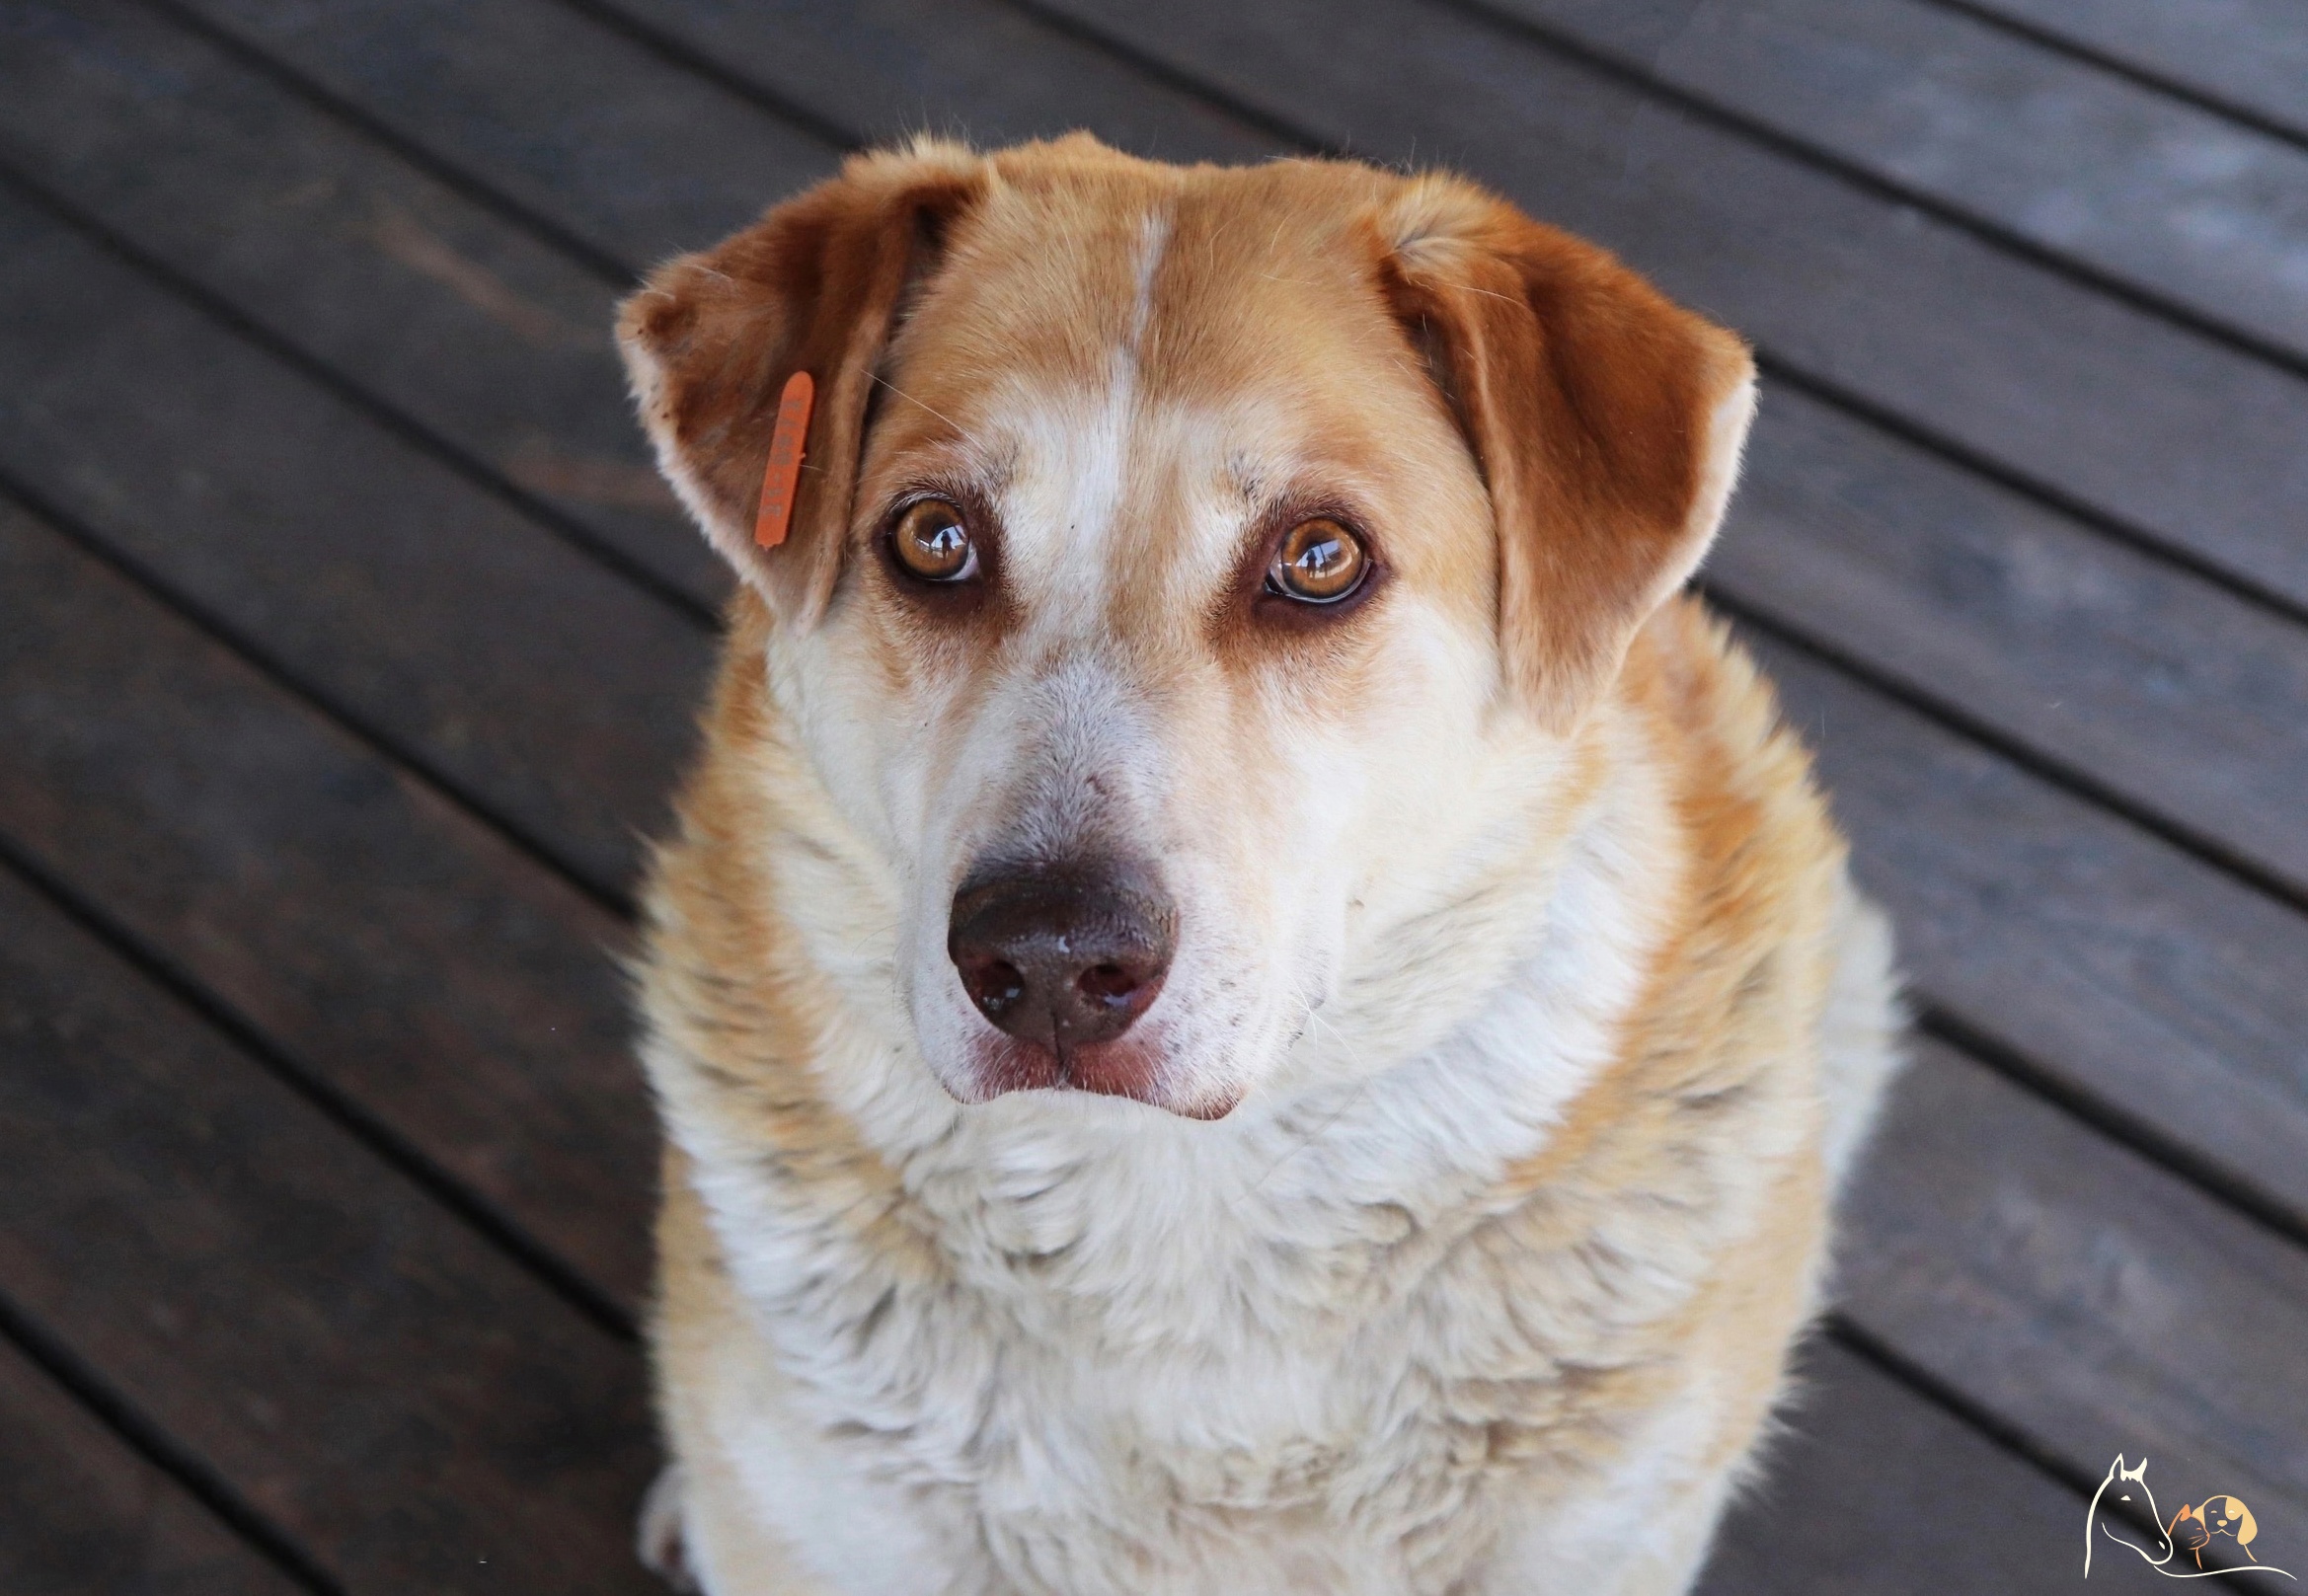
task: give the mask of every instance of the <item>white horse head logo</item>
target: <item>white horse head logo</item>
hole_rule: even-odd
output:
[[[2172,1543],[2159,1527],[2162,1520],[2145,1480],[2146,1458],[2127,1470],[2120,1452],[2113,1461],[2087,1511],[2085,1576],[2089,1578],[2095,1538],[2099,1534],[2137,1553],[2149,1564],[2161,1567],[2173,1555]],[[2144,1512],[2148,1527],[2143,1529],[2134,1522]],[[2103,1517],[2104,1500],[2109,1510]]]
[[[2267,1572],[2293,1578],[2287,1571],[2258,1562],[2248,1546],[2258,1533],[2258,1525],[2242,1500],[2226,1494],[2207,1497],[2201,1507],[2183,1505],[2167,1526],[2145,1482],[2146,1458],[2127,1469],[2123,1455],[2116,1455],[2087,1510],[2085,1576],[2090,1577],[2095,1542],[2102,1536],[2138,1554],[2144,1562],[2168,1578],[2205,1578],[2234,1573]],[[2202,1554],[2217,1536],[2227,1536],[2250,1561],[2244,1565],[2207,1569],[2201,1567]],[[2173,1561],[2176,1536],[2193,1555],[2194,1569],[2182,1572],[2166,1565]]]

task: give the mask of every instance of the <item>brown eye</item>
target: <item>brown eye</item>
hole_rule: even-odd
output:
[[[1267,576],[1269,590],[1307,603],[1326,604],[1338,602],[1353,593],[1362,583],[1370,561],[1362,539],[1337,521],[1317,517],[1296,524],[1284,538]]]
[[[946,500],[931,498],[918,501],[906,509],[891,532],[891,551],[899,566],[911,575],[932,582],[960,582],[977,573],[976,550],[959,508]]]

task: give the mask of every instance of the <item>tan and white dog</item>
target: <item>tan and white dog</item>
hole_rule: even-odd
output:
[[[1731,490],[1754,397],[1747,350],[1614,262],[1462,181],[1307,160],[1231,170],[1142,163],[1080,136],[985,156],[934,141],[864,157],[711,252],[670,262],[626,305],[620,337],[662,467],[741,578],[697,768],[649,886],[645,1056],[667,1131],[654,1350],[672,1464],[652,1499],[644,1541],[713,1593],[1667,1592],[1686,1586],[1782,1389],[1788,1351],[1817,1305],[1829,1202],[1894,1056],[1888,935],[1847,883],[1843,847],[1757,672],[1681,587],[1708,546]],[[790,537],[769,549],[752,535],[779,394],[798,369],[818,393]]]

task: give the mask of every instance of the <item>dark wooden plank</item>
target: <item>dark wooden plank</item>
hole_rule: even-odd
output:
[[[2308,1226],[2308,1073],[2301,1070],[2300,1036],[2308,1035],[2308,920],[1853,683],[1806,655],[1754,637],[1749,640],[1779,685],[1788,717],[1817,751],[1822,781],[1854,845],[1854,869],[1863,885],[1888,907],[1899,929],[1901,961],[1922,997],[2026,1058],[2067,1089],[2173,1142]]]
[[[645,1209],[654,1172],[654,1119],[628,1047],[623,983],[609,956],[622,929],[611,917],[49,531],[0,500],[0,832],[24,855],[259,1029],[284,1054],[611,1296],[638,1305],[650,1257]]]
[[[961,136],[986,148],[1087,128],[1117,148],[1165,160],[1240,163],[1263,160],[1276,151],[1273,138],[1208,102],[1166,86],[1084,40],[1056,31],[1003,0],[862,0],[835,8],[801,0],[612,0],[616,12],[750,82],[777,103],[797,107],[853,141],[889,140],[924,129]]]
[[[0,1275],[20,1311],[354,1593],[654,1591],[629,1553],[632,1509],[653,1465],[641,1362],[454,1221],[3,873],[0,876]]]
[[[543,2],[467,6],[452,0],[360,0],[319,7],[290,0],[195,0],[185,8],[276,55],[403,137],[479,176],[520,204],[551,217],[602,255],[635,266],[715,241],[752,218],[765,202],[827,165],[825,142],[796,125],[764,116],[744,100],[652,53],[571,8]]]
[[[0,1589],[17,1596],[286,1596],[300,1588],[207,1512],[180,1483],[129,1449],[13,1349],[0,1343],[0,1481],[5,1481],[6,1507],[0,1511]]]
[[[1929,217],[1635,92],[1489,22],[1430,0],[1273,0],[1253,8],[1196,0],[1150,10],[1116,0],[1048,0],[1052,7],[1326,143],[1350,144],[1381,159],[1448,163],[1494,183],[1541,215],[1612,246],[1670,289],[1755,338],[1775,358],[2003,468],[2299,604],[2308,604],[2308,539],[2299,535],[2308,490],[2308,382],[2074,283]]]
[[[2239,124],[1926,0],[1704,0],[1683,8],[1662,39],[1655,11],[1589,0],[1485,0],[1488,4],[1860,168],[2297,355],[2308,345],[2308,148]]]
[[[0,190],[0,474],[26,486],[264,655],[564,861],[601,892],[615,892],[633,870],[637,833],[656,822],[708,665],[711,638],[692,616],[643,592],[155,286],[74,233]]]
[[[2116,1451],[2156,1461],[2151,1485],[2175,1502],[2233,1490],[2269,1525],[2291,1525],[2308,1548],[2308,1254],[1948,1048],[1925,1041],[1887,1105],[1879,1140],[1856,1178],[1845,1209],[1841,1289],[1849,1315],[1877,1338],[2061,1458],[2073,1477],[2098,1479]]]
[[[2154,559],[2107,541],[2068,518],[1919,451],[1798,392],[1769,393],[1728,525],[1705,570],[1709,588],[2041,755],[2158,818],[2216,854],[2250,863],[2308,899],[2308,828],[2293,823],[2308,780],[2308,631]]]
[[[2308,18],[2292,0],[2192,0],[2185,6],[2164,0],[1964,0],[1974,10],[2011,21],[2094,54],[2263,119],[2308,140]]]
[[[2084,1502],[1846,1350],[1825,1342],[1809,1348],[1801,1364],[1802,1397],[1786,1416],[1787,1433],[1766,1455],[1765,1473],[1730,1512],[1697,1590],[1703,1596],[2037,1596],[2076,1577]]]
[[[258,323],[557,508],[621,555],[703,605],[717,605],[726,588],[722,568],[659,482],[632,416],[610,333],[618,287],[166,19],[123,0],[93,0],[65,9],[46,0],[7,0],[0,8],[12,43],[0,53],[0,157]],[[810,172],[768,175],[798,184]]]

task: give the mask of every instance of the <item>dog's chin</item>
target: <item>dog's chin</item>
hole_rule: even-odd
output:
[[[1215,1120],[1225,1117],[1243,1099],[1241,1087],[1197,1082],[1155,1042],[1128,1037],[1059,1050],[1002,1035],[974,1038],[959,1067],[934,1072],[949,1094],[964,1104],[981,1104],[1013,1093],[1078,1093],[1130,1100],[1190,1120]]]

